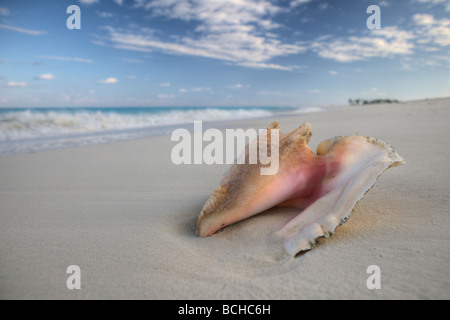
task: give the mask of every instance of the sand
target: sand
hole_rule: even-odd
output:
[[[296,213],[296,209],[275,209],[232,226],[210,238],[195,238],[196,221],[201,208],[229,166],[177,166],[171,163],[170,152],[175,143],[170,142],[170,137],[158,137],[80,148],[0,157],[0,299],[450,299],[450,223],[449,212],[450,150],[448,140],[450,136],[450,98],[397,104],[359,107],[280,119],[282,130],[286,132],[307,121],[313,125],[313,138],[310,144],[313,148],[324,139],[340,135],[353,135],[357,129],[359,134],[373,136],[391,143],[407,161],[407,165],[388,170],[359,204],[348,222],[339,228],[331,239],[321,239],[314,250],[294,258],[287,255],[271,234]],[[81,268],[81,290],[67,290],[67,268],[72,264]],[[366,285],[369,265],[379,265],[381,272],[381,290],[369,290]],[[272,119],[267,119],[228,124],[245,128],[265,128]]]

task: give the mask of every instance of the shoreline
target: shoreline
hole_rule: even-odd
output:
[[[187,122],[185,123],[161,125],[123,129],[114,129],[89,133],[74,133],[65,135],[44,137],[39,138],[11,140],[0,141],[0,157],[8,155],[33,153],[37,152],[55,150],[60,150],[104,144],[154,137],[169,136],[175,129],[184,128],[192,132],[193,128],[193,122]],[[312,107],[305,107],[306,112],[281,112],[280,114],[251,118],[203,121],[203,125],[205,129],[215,128],[220,130],[242,128],[249,128],[248,123],[261,123],[261,121],[271,119],[282,119],[318,113],[339,111],[344,110],[354,110],[360,108],[381,107],[410,104],[413,103],[426,103],[429,101],[436,101],[445,100],[450,98],[436,98],[432,99],[415,100],[389,104],[381,104],[350,106],[352,105],[332,105]],[[56,108],[35,108],[38,110],[59,110]],[[214,109],[217,107],[198,107],[201,109]],[[309,112],[308,109],[320,109],[320,111]],[[243,107],[232,107],[239,111]],[[78,110],[74,107],[72,108],[63,108],[63,109]],[[116,109],[127,109],[118,106]],[[94,109],[103,109],[101,108],[91,107]],[[116,108],[104,108],[107,110]],[[144,109],[152,109],[150,108],[144,107]],[[162,108],[155,107],[157,110]],[[132,109],[141,109],[138,107]],[[83,110],[88,108],[80,108]]]
[[[176,166],[170,162],[170,153],[173,146],[169,136],[150,137],[84,147],[0,156],[0,221],[0,299],[324,299],[450,299],[450,217],[449,212],[450,150],[443,148],[441,140],[449,137],[450,99],[434,99],[387,105],[370,105],[275,119],[280,121],[282,132],[286,133],[306,122],[312,123],[313,136],[310,145],[313,150],[323,140],[340,135],[353,135],[357,131],[362,135],[372,136],[390,143],[408,163],[404,166],[387,171],[358,205],[349,220],[329,239],[321,239],[314,250],[293,258],[285,254],[282,247],[272,236],[279,226],[298,212],[291,208],[276,208],[236,224],[210,238],[196,238],[195,231],[198,215],[203,205],[227,169],[226,165],[198,165]],[[382,272],[382,290],[369,290],[366,285],[367,267],[378,264]],[[67,290],[67,268],[77,264],[81,270],[81,290]],[[265,128],[271,123],[267,119],[247,120],[238,124],[243,128]]]
[[[118,122],[137,121],[136,126],[129,128],[114,128],[82,132],[61,133],[56,136],[48,136],[20,138],[11,138],[0,141],[0,156],[63,149],[123,141],[145,138],[171,135],[174,130],[181,128],[185,128],[192,132],[195,119],[192,114],[183,115],[194,120],[190,122],[168,124],[143,125],[138,121],[157,121],[161,114],[167,122],[167,117],[172,113],[183,111],[188,111],[192,109],[175,108],[167,108],[166,112],[162,112],[163,108],[119,108],[122,112],[113,115],[113,126]],[[229,126],[236,127],[241,123],[276,117],[286,117],[319,112],[327,112],[326,108],[247,108],[223,109],[206,108],[195,108],[196,112],[200,110],[212,112],[227,112],[242,111],[248,113],[253,111],[271,113],[270,115],[259,115],[251,117],[233,114],[238,118],[221,120],[215,119],[203,121],[205,128],[225,128]],[[73,121],[80,121],[76,112],[67,116],[64,112],[68,109],[53,109],[37,108],[37,110],[57,113],[50,118],[45,120],[53,126],[54,122],[58,123],[57,129],[66,131],[66,122],[71,130],[81,129]],[[38,120],[38,127],[34,128],[35,123],[31,122],[8,123],[12,119],[6,119],[6,135],[22,134],[20,130],[16,133],[10,133],[8,128],[22,128],[37,130],[35,134],[39,134],[42,119]],[[84,119],[84,121],[94,121],[96,126],[111,125],[111,123],[98,123],[98,121],[108,121],[108,117],[111,117],[110,111],[115,108],[92,108],[103,115],[98,119],[99,114],[84,115],[84,117],[94,116],[94,119]],[[125,110],[153,110],[159,110],[154,113],[149,112],[137,113],[126,113]],[[208,114],[197,114],[201,120],[204,117],[208,118]],[[80,111],[82,115],[86,109],[79,109],[73,108],[72,111]],[[212,118],[217,117],[216,113]],[[57,114],[61,110],[62,114]],[[41,117],[46,115],[37,115]]]

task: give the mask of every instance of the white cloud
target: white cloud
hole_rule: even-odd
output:
[[[196,87],[198,88],[188,89],[183,88],[179,89],[180,94],[181,93],[195,92],[194,93],[206,92],[210,94],[213,94],[214,92],[211,88],[207,87]]]
[[[433,15],[425,14],[417,14],[413,16],[414,22],[422,28],[416,31],[419,37],[419,43],[424,44],[435,44],[442,47],[450,45],[450,19],[446,19],[436,20]]]
[[[241,62],[237,63],[238,65],[250,68],[261,69],[271,69],[288,71],[292,71],[294,69],[290,66],[284,66],[276,64],[268,63],[261,63],[257,62],[248,61],[244,62]]]
[[[448,0],[417,0],[417,2],[424,3],[432,5],[441,5],[441,4],[445,6],[445,11],[450,11],[450,1]]]
[[[98,3],[99,0],[79,0],[80,3],[89,5],[91,4]]]
[[[170,54],[178,54],[204,57],[222,60],[234,63],[238,65],[255,68],[266,68],[284,70],[291,70],[291,68],[270,63],[264,62],[275,57],[299,53],[305,51],[305,48],[296,45],[282,44],[278,39],[267,39],[261,36],[252,35],[251,33],[228,33],[210,34],[199,39],[184,37],[181,42],[165,42],[155,39],[151,36],[143,34],[138,35],[117,31],[112,28],[108,28],[110,35],[110,40],[115,43],[116,48],[148,52],[157,49]]]
[[[291,8],[303,5],[312,1],[313,0],[293,0],[292,2],[291,0],[290,6]]]
[[[226,88],[231,89],[239,89],[250,88],[250,85],[244,85],[239,83],[237,84],[226,86]]]
[[[199,0],[195,1],[185,0],[160,0],[146,1],[140,0],[138,4],[148,10],[152,11],[154,15],[163,16],[175,19],[179,19],[187,21],[200,21],[204,23],[201,27],[220,26],[242,26],[251,23],[257,24],[269,29],[277,26],[268,17],[282,10],[267,0],[249,0],[243,1],[217,0],[213,1],[209,0]]]
[[[92,43],[99,46],[106,46],[106,43],[100,40],[92,40],[91,43]]]
[[[412,32],[400,30],[396,27],[386,27],[380,30],[375,30],[371,32],[372,36],[362,37],[353,36],[345,38],[340,38],[332,40],[328,37],[323,37],[310,44],[310,48],[317,53],[320,57],[336,60],[340,62],[348,62],[364,60],[379,57],[386,58],[398,55],[407,55],[412,54],[415,47],[413,40],[415,36]]]
[[[2,24],[0,24],[0,29],[4,29],[11,30],[17,32],[23,33],[24,34],[36,36],[40,36],[49,33],[46,31],[34,30],[30,29],[26,29],[18,27],[11,26]]]
[[[96,11],[96,13],[99,17],[104,18],[110,18],[114,17],[114,14],[109,12],[104,12]]]
[[[51,74],[42,74],[38,76],[35,78],[38,80],[51,80],[55,78],[55,76]]]
[[[128,63],[140,63],[144,62],[142,60],[134,59],[126,58],[122,58],[121,60]]]
[[[93,63],[93,60],[75,57],[70,57],[52,56],[37,56],[37,58],[52,60],[61,61],[79,62],[84,63]]]
[[[192,92],[205,92],[214,93],[211,88],[207,88],[199,87],[201,88],[196,88],[192,89]]]
[[[147,51],[158,50],[170,54],[176,54],[196,56],[222,60],[238,65],[255,68],[266,68],[284,70],[291,70],[291,68],[268,62],[273,58],[305,52],[305,48],[298,45],[283,43],[274,32],[267,32],[281,27],[271,19],[276,14],[284,10],[267,0],[249,0],[245,1],[233,0],[199,0],[195,1],[183,0],[156,0],[152,1],[138,0],[135,7],[150,11],[153,16],[182,20],[196,23],[197,27],[189,36],[172,38],[173,40],[163,41],[155,37],[155,30],[126,31],[110,27],[105,28],[109,33],[109,38],[116,48],[140,51]]]
[[[293,44],[284,42],[275,32],[280,26],[272,17],[281,12],[286,12],[285,8],[277,6],[278,2],[266,0],[194,0],[135,0],[135,7],[150,12],[150,16],[182,20],[195,24],[196,28],[185,36],[175,36],[162,40],[156,36],[160,33],[148,29],[135,27],[128,30],[114,27],[104,27],[108,34],[106,38],[116,48],[145,52],[160,51],[170,54],[194,56],[221,60],[228,64],[241,66],[249,68],[293,71],[296,67],[277,64],[271,61],[276,58],[303,53],[312,50],[323,58],[344,62],[362,61],[374,58],[390,58],[411,56],[418,50],[438,50],[433,47],[424,48],[425,43],[443,47],[450,44],[449,19],[436,20],[431,15],[416,15],[413,20],[416,27],[405,31],[393,26],[369,32],[366,30],[364,35],[333,38],[332,36],[324,36],[312,41],[298,42]],[[306,4],[313,0],[297,0],[290,2],[290,6],[295,7]],[[449,0],[417,0],[417,1],[438,4],[450,2]],[[390,6],[389,2],[381,1],[380,6]]]
[[[329,71],[329,74],[332,75],[338,75],[338,72],[334,71]]]
[[[99,80],[99,83],[104,84],[114,84],[118,83],[118,79],[116,78],[111,77],[109,78],[108,78],[104,80]]]
[[[114,47],[118,49],[130,50],[133,51],[146,52],[148,53],[153,51],[153,50],[148,48],[131,45],[116,44]]]
[[[349,62],[362,60],[366,60],[372,58],[391,58],[397,56],[402,56],[404,61],[403,65],[409,68],[413,62],[405,60],[405,57],[411,56],[419,50],[427,52],[434,52],[439,51],[439,48],[450,46],[450,19],[435,19],[433,15],[427,14],[415,14],[412,20],[416,26],[407,31],[401,30],[396,27],[386,27],[380,30],[375,30],[370,32],[371,36],[339,38],[333,40],[329,37],[323,37],[310,44],[310,48],[317,53],[320,57],[336,60],[342,62]],[[435,59],[430,55],[430,63],[438,65],[442,65],[442,59]]]
[[[436,52],[445,47],[450,45],[450,19],[443,19],[437,20],[433,15],[427,14],[415,14],[412,19],[414,26],[406,31],[392,26],[368,32],[363,36],[354,36],[335,38],[329,35],[320,37],[314,41],[300,43],[316,53],[322,58],[331,59],[341,62],[349,62],[366,60],[374,58],[385,58],[402,57],[402,64],[408,69],[414,63],[407,57],[413,57],[417,60],[415,53],[419,51],[432,52]],[[430,55],[430,63],[436,63],[436,65],[442,65],[442,59],[435,59]]]
[[[12,88],[21,87],[27,87],[28,85],[28,83],[26,82],[10,82],[6,85],[9,87],[14,87]]]
[[[165,83],[161,83],[161,87],[170,87],[171,85],[171,83],[167,83],[169,82]]]
[[[435,20],[433,16],[428,14],[417,14],[413,16],[413,18],[414,22],[419,25],[426,26],[431,25],[435,23]]]
[[[4,7],[0,7],[0,15],[2,16],[6,16],[10,15],[10,13],[9,9],[8,9]]]
[[[112,0],[119,5],[123,5],[123,0]]]

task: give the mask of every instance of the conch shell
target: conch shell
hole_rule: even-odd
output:
[[[317,149],[317,155],[307,146],[312,136],[310,124],[306,123],[289,134],[280,134],[278,148],[269,152],[279,152],[279,170],[277,174],[265,176],[260,174],[261,163],[255,164],[234,164],[202,209],[198,222],[197,235],[203,237],[210,236],[224,227],[262,212],[276,206],[291,206],[302,210],[298,215],[286,223],[277,233],[283,240],[286,251],[293,256],[300,252],[312,249],[318,237],[329,237],[334,234],[336,228],[347,221],[357,203],[373,186],[381,174],[388,169],[405,163],[390,145],[374,138],[359,136],[339,137],[322,142]],[[267,137],[271,130],[279,130],[279,122],[275,122],[268,128]],[[244,156],[248,156],[249,148],[254,141],[247,146]],[[266,136],[260,136],[258,140],[267,139]]]

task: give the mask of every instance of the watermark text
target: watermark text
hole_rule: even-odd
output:
[[[179,143],[173,147],[171,154],[172,162],[177,165],[205,164],[209,165],[218,164],[250,164],[252,165],[261,164],[261,175],[274,175],[278,173],[279,167],[279,129],[263,129],[259,130],[259,135],[255,129],[249,129],[245,131],[242,129],[227,129],[224,134],[219,129],[209,129],[203,132],[203,126],[201,121],[195,121],[193,135],[186,129],[178,129],[173,132],[171,137],[171,141]],[[248,152],[246,152],[246,145],[248,145]],[[204,148],[204,142],[208,143]]]

